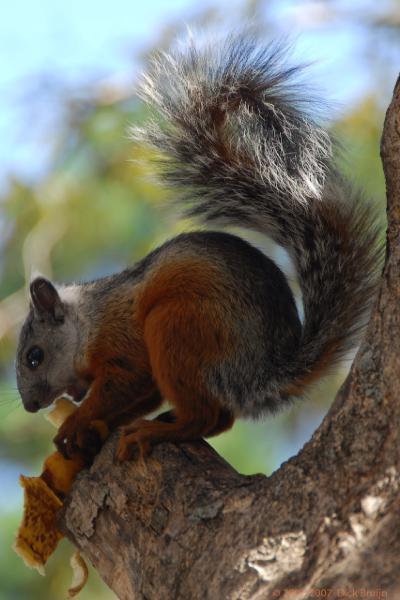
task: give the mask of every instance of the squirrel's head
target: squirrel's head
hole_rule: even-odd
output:
[[[74,286],[64,288],[65,293],[60,293],[51,282],[43,277],[36,277],[30,285],[30,310],[21,330],[17,352],[16,365],[17,384],[25,409],[33,413],[49,405],[58,397],[64,393],[68,393],[76,400],[81,400],[88,389],[77,374],[75,364],[79,346],[80,333],[79,329],[77,293],[72,292],[80,289]]]

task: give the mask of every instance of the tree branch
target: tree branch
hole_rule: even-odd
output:
[[[387,184],[389,221],[387,255],[379,296],[366,335],[348,378],[323,422],[299,454],[286,463],[270,477],[239,475],[204,442],[179,445],[165,444],[158,446],[144,463],[138,460],[120,465],[114,461],[116,438],[115,434],[105,446],[90,470],[81,474],[65,504],[61,520],[65,534],[83,551],[118,597],[124,600],[193,599],[225,599],[312,598],[317,590],[332,590],[330,597],[337,598],[342,589],[382,591],[381,598],[400,598],[400,503],[399,499],[400,433],[400,272],[400,85],[398,81],[386,118],[382,142],[382,156]]]

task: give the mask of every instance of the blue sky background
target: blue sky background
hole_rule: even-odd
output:
[[[7,173],[17,171],[31,177],[46,166],[47,156],[40,142],[56,125],[56,108],[48,103],[46,93],[46,82],[57,79],[70,86],[111,78],[134,83],[134,75],[138,67],[137,56],[155,44],[164,28],[169,24],[189,22],[207,5],[203,3],[201,8],[192,0],[149,0],[145,1],[117,0],[110,2],[71,0],[67,3],[54,0],[16,0],[2,5],[2,18],[0,22],[0,186],[4,184]],[[303,10],[304,3],[285,0],[270,2],[273,21],[272,34],[295,39],[295,55],[301,60],[317,61],[313,68],[312,79],[338,113],[363,93],[370,83],[368,72],[361,59],[363,42],[361,27],[338,19],[329,26],[316,29],[314,23],[323,24],[325,11],[331,3],[311,2],[307,11]],[[232,22],[236,24],[242,3],[237,0],[218,0],[208,6],[220,9],[226,27]],[[381,6],[367,0],[352,0],[351,7],[355,14],[365,15],[369,11],[379,11]]]

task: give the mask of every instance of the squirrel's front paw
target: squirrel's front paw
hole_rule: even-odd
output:
[[[82,422],[81,418],[76,418],[74,413],[63,423],[53,441],[60,453],[66,458],[70,458],[78,454],[84,457],[88,462],[92,461],[94,457],[98,452],[109,433],[108,427],[104,420],[95,420],[87,422]]]

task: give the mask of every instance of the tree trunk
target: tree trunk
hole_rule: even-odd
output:
[[[239,475],[204,442],[178,445],[166,444],[158,446],[144,463],[138,460],[119,465],[114,460],[116,441],[115,434],[104,447],[90,470],[81,474],[65,504],[61,523],[66,534],[85,554],[120,599],[171,600],[221,600],[323,598],[400,598],[400,510],[399,487],[400,446],[400,86],[399,80],[386,117],[381,150],[387,184],[388,206],[388,229],[386,262],[380,290],[367,333],[348,377],[324,421],[303,449],[270,477]]]

